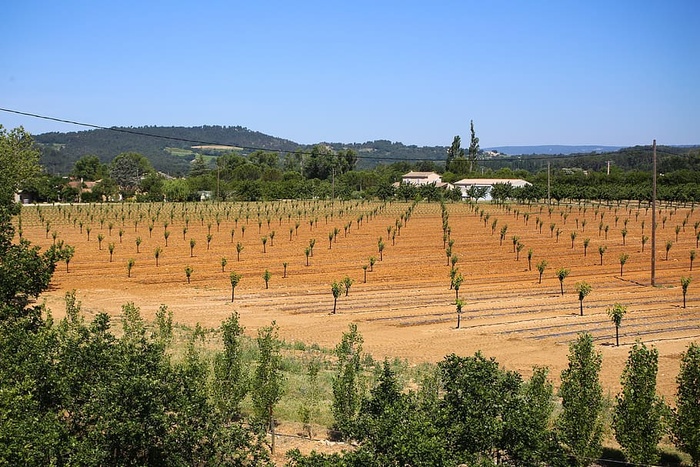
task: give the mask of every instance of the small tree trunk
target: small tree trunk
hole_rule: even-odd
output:
[[[233,287],[232,286],[231,302],[234,302],[235,294],[235,288]]]
[[[461,315],[462,314],[458,313],[457,325],[457,329],[459,329],[461,324]]]
[[[334,301],[333,312],[332,314],[336,314],[337,298],[334,297]]]
[[[274,455],[275,453],[275,428],[274,424],[273,411],[271,406],[269,410],[270,421],[271,443],[271,454]]]
[[[619,326],[616,325],[616,346],[619,347]]]
[[[580,300],[580,316],[583,316],[583,300]]]

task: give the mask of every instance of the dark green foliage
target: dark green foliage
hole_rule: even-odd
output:
[[[255,421],[260,423],[264,427],[268,428],[272,434],[271,450],[274,455],[275,447],[274,416],[274,408],[282,396],[284,379],[281,370],[280,342],[278,338],[278,328],[274,320],[271,325],[258,330],[257,342],[260,356],[252,381],[252,396]]]
[[[592,335],[583,332],[569,347],[569,363],[568,368],[562,371],[561,378],[560,395],[562,399],[562,411],[557,421],[558,436],[576,465],[585,466],[590,464],[600,454],[603,429],[603,421],[604,401],[599,376],[602,359],[601,354],[594,349]]]
[[[224,347],[223,351],[217,354],[214,360],[214,378],[212,392],[218,410],[223,420],[236,420],[240,418],[240,404],[248,392],[249,384],[247,369],[243,366],[241,342],[243,336],[244,328],[240,326],[238,313],[235,312],[221,324],[222,339]]]
[[[362,443],[362,449],[371,452],[374,459],[381,465],[395,465],[432,466],[449,465],[451,458],[447,445],[442,437],[441,431],[435,423],[434,413],[423,410],[415,393],[404,394],[388,361],[384,360],[382,371],[377,384],[371,391],[369,397],[363,400],[362,407],[356,426],[357,439]]]
[[[0,363],[0,444],[0,465],[197,465],[207,463],[237,465],[266,465],[266,454],[250,431],[238,425],[224,423],[210,403],[207,382],[209,371],[197,348],[197,331],[191,336],[183,362],[173,364],[165,351],[171,335],[170,319],[165,309],[160,310],[156,332],[152,336],[141,317],[138,309],[131,304],[123,306],[123,336],[118,338],[111,334],[109,316],[99,313],[89,325],[84,322],[74,293],[66,296],[66,318],[54,326],[52,320],[43,321],[34,312],[0,322],[0,350],[4,356]]]
[[[692,459],[694,467],[700,466],[700,418],[700,370],[700,345],[692,343],[682,357],[680,370],[677,380],[678,387],[676,399],[676,408],[674,412],[672,431],[674,444],[682,451],[690,455]]]
[[[362,449],[346,452],[342,454],[322,454],[314,451],[310,454],[305,456],[297,449],[288,452],[287,456],[290,460],[286,465],[289,467],[384,467],[388,464],[382,464],[370,450]]]
[[[455,159],[464,157],[464,151],[461,147],[461,139],[459,135],[455,136],[451,145],[448,149],[447,153],[447,157],[445,166],[449,171],[452,161]]]
[[[9,131],[0,124],[0,205],[7,208],[12,202],[14,193],[39,174],[39,151],[30,134],[20,127]]]
[[[351,323],[348,332],[344,333],[341,341],[336,347],[335,352],[338,359],[336,374],[333,381],[333,399],[331,408],[335,423],[333,428],[342,438],[349,439],[355,434],[355,423],[359,412],[362,399],[361,370],[362,347],[363,339],[357,328],[357,324]]]
[[[478,352],[472,357],[459,357],[453,354],[446,357],[439,365],[444,394],[441,404],[440,422],[445,439],[453,453],[463,462],[475,462],[484,455],[489,455],[499,448],[503,430],[505,408],[511,404],[513,398],[517,396],[520,384],[519,374],[501,370],[494,359],[488,359]]]
[[[613,414],[613,426],[616,438],[626,456],[628,462],[639,464],[658,464],[659,456],[657,446],[664,432],[663,418],[666,411],[665,403],[656,395],[656,378],[658,370],[658,352],[655,348],[649,349],[642,343],[638,342],[630,350],[627,362],[621,377],[622,392],[618,394]]]
[[[0,305],[6,306],[19,311],[26,307],[29,302],[30,298],[36,298],[42,292],[47,289],[57,261],[61,260],[60,251],[56,246],[42,253],[38,247],[29,245],[31,244],[23,238],[18,244],[10,245],[0,253]]]
[[[550,429],[550,424],[554,408],[553,391],[552,383],[547,379],[548,369],[535,366],[531,380],[522,384],[516,397],[512,398],[505,411],[502,443],[510,464],[521,466],[546,465],[552,466],[566,464],[563,453],[554,434]]]
[[[115,157],[110,166],[110,177],[121,189],[124,193],[131,193],[140,186],[140,179],[145,175],[153,172],[154,170],[149,160],[142,155],[137,153],[122,153]]]

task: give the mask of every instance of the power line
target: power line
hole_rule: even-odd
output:
[[[133,135],[181,142],[205,146],[233,146],[227,143],[197,140],[172,136],[158,135],[122,127],[107,127],[99,125],[43,115],[0,107],[0,111],[13,114],[89,128]],[[508,163],[566,159],[595,156],[596,154],[585,154],[553,155],[506,155],[501,158],[477,158],[476,162],[490,162],[495,163],[504,162]],[[441,162],[439,160],[422,157],[388,156],[388,155],[379,156],[355,154],[357,159],[380,161],[415,162],[426,161]],[[274,152],[290,154],[312,155],[311,151],[298,149],[294,150],[275,149],[237,145],[234,147],[249,151],[257,151]],[[671,155],[674,153],[665,153]]]

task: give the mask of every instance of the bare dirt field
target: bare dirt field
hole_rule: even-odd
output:
[[[177,322],[215,327],[236,309],[248,334],[276,320],[282,339],[333,347],[351,322],[356,323],[365,340],[365,349],[376,358],[399,357],[411,363],[440,361],[446,354],[470,355],[479,350],[505,367],[529,375],[534,365],[548,366],[556,386],[567,361],[568,345],[582,330],[592,333],[603,356],[602,382],[612,396],[619,390],[619,378],[631,345],[638,339],[659,349],[658,391],[669,401],[673,401],[680,355],[691,342],[700,339],[700,316],[694,283],[690,285],[686,309],[682,308],[681,276],[690,276],[690,250],[696,248],[696,227],[700,214],[689,208],[664,207],[658,217],[656,288],[650,286],[650,239],[642,251],[642,237],[651,235],[651,211],[634,203],[627,206],[556,206],[550,214],[547,206],[479,204],[477,211],[465,203],[447,204],[454,253],[459,257],[456,265],[465,279],[458,293],[465,303],[461,329],[456,329],[455,292],[451,288],[439,203],[418,203],[393,241],[388,231],[411,206],[405,203],[287,201],[266,203],[190,204],[24,207],[21,220],[24,238],[47,248],[56,238],[77,247],[70,265],[59,264],[50,291],[41,296],[57,316],[62,316],[64,292],[75,289],[86,313],[106,312],[118,317],[122,303],[134,302],[149,320],[161,304],[167,304]],[[618,301],[629,309],[620,329],[620,347],[614,347],[615,329],[605,310]],[[331,315],[333,300],[330,284],[347,276],[355,280],[348,295],[339,297],[337,315]],[[584,301],[584,316],[580,316],[575,282],[591,283],[592,292]],[[243,275],[232,303],[229,273],[233,270]],[[561,267],[570,268],[562,297],[555,271]],[[362,267],[372,255],[378,260],[364,282]],[[544,259],[549,263],[539,284],[536,264]],[[524,246],[517,261],[512,237],[517,235]],[[307,267],[305,251],[310,239],[317,240]],[[630,254],[621,276],[619,258],[622,253]],[[386,245],[380,262],[377,243],[380,235]],[[498,235],[503,225],[509,226],[502,246]],[[131,277],[127,277],[127,259],[135,259]],[[272,275],[267,289],[262,276],[266,268]],[[187,283],[184,268],[192,266],[191,283]],[[607,245],[602,266],[598,247]],[[153,251],[162,247],[157,268]],[[331,244],[329,234],[336,228],[339,232]],[[244,245],[237,261],[236,243]],[[673,241],[666,261],[666,241]],[[582,242],[591,239],[585,256]],[[109,243],[115,246],[110,263]],[[223,273],[220,258],[228,259]],[[527,257],[532,248],[531,270]],[[142,239],[137,253],[136,236]]]

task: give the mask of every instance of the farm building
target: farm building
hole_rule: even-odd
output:
[[[437,185],[441,183],[441,176],[434,172],[416,172],[412,171],[402,176],[402,182],[405,183],[415,185],[425,185],[433,183]]]
[[[492,199],[490,194],[491,190],[495,184],[510,184],[512,187],[517,188],[523,187],[531,184],[525,180],[519,179],[463,179],[454,183],[455,188],[459,188],[462,193],[462,198],[466,199],[470,197],[470,189],[475,188],[480,188],[485,189],[484,195],[479,198],[488,201]]]
[[[439,188],[452,189],[454,185],[442,181],[440,175],[434,172],[416,172],[412,171],[402,176],[402,183],[414,185],[417,186],[433,184]],[[396,187],[400,184],[395,182],[394,186]]]

